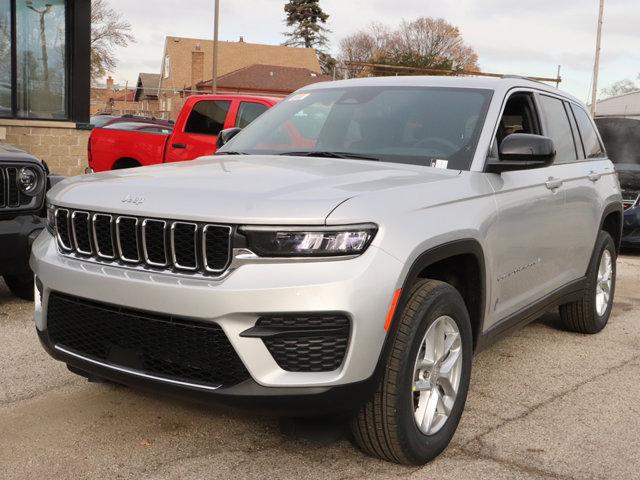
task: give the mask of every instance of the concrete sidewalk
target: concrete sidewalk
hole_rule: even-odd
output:
[[[39,346],[32,322],[32,304],[12,298],[0,282],[0,479],[156,478],[161,479],[221,478],[322,479],[432,478],[436,479],[593,478],[640,479],[640,257],[626,256],[619,259],[617,295],[613,315],[607,330],[593,337],[559,331],[555,312],[501,342],[476,357],[467,407],[452,445],[438,460],[423,468],[401,467],[365,457],[346,440],[328,443],[293,440],[280,434],[277,420],[218,408],[214,409],[137,392],[122,387],[90,384],[68,372],[65,367],[47,356]]]

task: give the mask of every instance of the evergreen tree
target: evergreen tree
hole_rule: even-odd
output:
[[[327,33],[330,32],[324,27],[329,17],[322,9],[319,4],[319,0],[290,0],[285,4],[286,22],[287,26],[293,29],[285,34],[288,38],[284,45],[310,48],[314,48],[319,52],[323,52],[328,43]]]

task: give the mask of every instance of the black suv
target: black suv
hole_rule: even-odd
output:
[[[45,211],[44,204],[46,189],[64,177],[50,176],[47,165],[43,162],[21,150],[6,144],[0,144],[0,273],[13,294],[23,299],[33,299],[33,277],[28,262],[32,243],[45,226]]]

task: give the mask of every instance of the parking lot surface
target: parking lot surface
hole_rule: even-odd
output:
[[[501,341],[475,359],[467,407],[451,447],[433,463],[421,468],[403,467],[368,458],[353,447],[347,439],[321,442],[282,435],[277,419],[173,400],[107,384],[91,384],[69,373],[63,365],[49,358],[39,346],[32,320],[32,304],[12,298],[4,285],[0,283],[0,479],[61,479],[100,478],[137,479],[262,478],[375,479],[382,478],[485,479],[598,478],[638,479],[640,467],[640,256],[624,256],[619,259],[616,300],[611,320],[604,332],[592,337],[560,331],[556,312]]]

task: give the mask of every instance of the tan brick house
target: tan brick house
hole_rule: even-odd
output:
[[[182,106],[184,97],[190,93],[193,86],[212,78],[213,60],[213,41],[209,40],[177,37],[166,37],[159,86],[159,94],[160,110],[167,111],[168,118],[175,119]],[[302,68],[318,74],[321,70],[315,51],[311,49],[248,43],[241,38],[238,42],[220,41],[219,46],[218,77],[255,65],[269,65],[279,67],[289,67]]]

